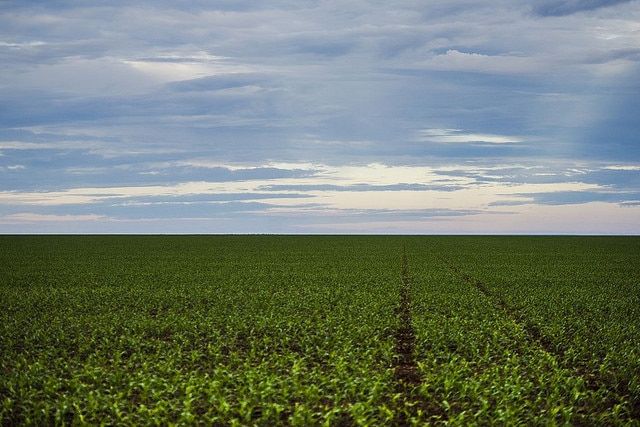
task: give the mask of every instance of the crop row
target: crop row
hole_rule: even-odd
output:
[[[494,305],[498,302],[506,306],[515,320],[538,339],[557,360],[559,366],[572,372],[575,377],[582,379],[583,385],[592,394],[591,413],[602,411],[615,413],[615,419],[638,419],[640,415],[640,299],[640,240],[632,238],[549,238],[462,237],[438,240],[432,247],[440,253],[448,253],[447,261],[487,289]]]
[[[497,423],[509,425],[522,424],[611,424],[621,419],[624,407],[611,407],[601,404],[602,396],[589,389],[582,378],[560,364],[554,354],[549,352],[530,336],[523,325],[498,306],[477,288],[462,280],[456,272],[447,268],[433,268],[441,259],[435,251],[431,256],[423,251],[412,259],[412,273],[415,293],[413,315],[417,337],[417,358],[422,377],[422,384],[418,393],[420,400],[432,402],[430,422],[444,421],[456,425]]]
[[[208,240],[179,242],[170,248],[165,240],[135,241],[102,238],[56,252],[54,248],[34,266],[25,258],[12,260],[23,269],[13,269],[2,288],[2,414],[3,423],[51,424],[79,422],[118,424],[164,423],[279,424],[386,423],[394,417],[393,346],[397,292],[387,260],[397,264],[397,259],[372,250],[368,255],[333,242],[309,247],[303,242],[247,242]]]
[[[472,424],[613,424],[637,422],[638,362],[638,240],[540,238],[268,236],[105,237],[8,237],[0,237],[0,418],[3,424],[132,424],[309,425]]]

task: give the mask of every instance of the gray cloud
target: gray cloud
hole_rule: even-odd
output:
[[[640,192],[636,191],[632,192],[616,192],[594,191],[558,191],[556,192],[534,193],[520,193],[514,195],[528,198],[532,200],[526,201],[507,200],[491,203],[491,206],[515,206],[527,204],[561,205],[578,204],[582,204],[594,202],[600,202],[615,203],[623,205],[635,205],[640,202]]]
[[[393,2],[231,1],[114,1],[107,5],[73,1],[2,2],[0,14],[0,191],[31,192],[91,187],[167,186],[193,182],[233,183],[260,179],[265,192],[287,191],[296,194],[355,192],[367,203],[376,191],[391,197],[398,192],[416,192],[416,199],[438,191],[451,202],[463,191],[525,185],[562,187],[572,182],[599,188],[597,192],[534,197],[539,205],[595,199],[631,207],[634,202],[626,196],[640,185],[632,170],[606,170],[602,165],[640,163],[638,133],[640,61],[636,28],[640,12],[631,1],[597,1],[481,2],[469,1]],[[130,208],[137,219],[161,220],[163,208],[172,219],[211,215],[233,221],[232,207],[255,206],[255,231],[279,229],[258,215],[294,215],[292,207],[251,200],[256,188],[245,190],[248,200],[212,200],[180,205],[162,197],[146,205],[113,208],[99,203],[78,212],[69,207],[34,213],[64,217],[65,213],[122,219]],[[363,167],[347,182],[299,181],[317,177],[323,171],[270,166],[281,162],[331,165],[336,168],[351,165],[423,166],[433,168],[434,181],[396,179],[381,183]],[[507,203],[500,194],[483,194],[490,202],[452,211],[490,213],[489,203]],[[325,213],[339,211],[321,203],[304,214],[312,216],[307,225]],[[505,163],[544,167],[536,169],[504,168]],[[410,207],[379,219],[391,222]],[[373,218],[375,209],[365,209],[361,214]],[[245,168],[224,167],[232,164],[253,165]],[[407,222],[420,220],[415,211]],[[3,206],[16,215],[16,206]],[[279,212],[262,205],[279,206]]]
[[[349,185],[334,185],[326,184],[306,185],[302,184],[296,185],[285,185],[277,184],[263,186],[259,188],[268,191],[303,191],[307,192],[312,191],[350,191],[354,192],[373,191],[456,191],[464,188],[464,186],[458,185],[436,185],[414,184],[401,184],[385,185],[359,184]]]
[[[583,11],[598,9],[632,1],[633,0],[543,0],[537,2],[533,8],[533,11],[540,16],[564,16]]]

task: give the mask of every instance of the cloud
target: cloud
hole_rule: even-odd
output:
[[[535,14],[546,17],[553,16],[565,16],[579,12],[593,10],[601,8],[608,7],[629,2],[633,0],[542,0],[534,3],[533,10]]]
[[[240,72],[229,73],[214,75],[209,75],[205,77],[188,79],[189,80],[178,81],[168,84],[167,87],[173,90],[180,91],[214,91],[251,86],[258,86],[268,84],[269,80],[269,76],[265,74]]]
[[[170,198],[206,194],[228,194],[236,192],[250,192],[257,187],[255,183],[239,181],[233,184],[228,182],[223,183],[217,182],[186,182],[172,185],[114,187],[101,187],[73,188],[59,191],[39,192],[0,192],[0,203],[52,206],[61,205],[72,205],[91,204],[106,201],[119,201],[132,198],[161,197]],[[279,192],[273,192],[273,198],[281,197]],[[291,198],[298,197],[292,193]]]
[[[593,202],[599,202],[616,203],[622,205],[636,204],[640,202],[640,191],[623,192],[609,191],[555,191],[551,192],[531,193],[515,194],[515,196],[522,198],[495,202],[491,206],[503,205],[504,206],[513,206],[521,204],[569,205],[572,204],[585,204]]]
[[[206,52],[199,51],[191,53],[185,52],[164,54],[160,54],[154,57],[148,57],[122,60],[123,63],[130,66],[134,69],[159,82],[170,82],[190,80],[214,76],[222,76],[230,74],[245,74],[253,70],[249,66],[230,63],[229,58],[212,55]]]
[[[0,216],[0,224],[14,224],[36,222],[65,222],[88,221],[101,221],[107,219],[104,215],[89,214],[85,215],[64,215],[42,214],[26,212],[18,213],[8,215]]]
[[[474,143],[497,144],[507,144],[523,142],[523,138],[519,137],[502,135],[470,133],[457,129],[423,129],[418,132],[417,140],[425,142],[450,143]]]
[[[214,161],[204,158],[206,159],[189,159],[163,165],[163,166],[168,167],[174,166],[195,168],[214,169],[224,169],[232,172],[245,171],[265,170],[274,171],[314,171],[316,167],[312,164],[280,163],[269,163],[260,165],[240,164],[231,164]]]
[[[505,54],[499,55],[489,55],[472,52],[462,52],[455,49],[449,49],[445,53],[436,55],[423,62],[419,65],[427,69],[447,71],[475,72],[501,74],[527,74],[539,71],[542,65],[541,61],[535,57],[525,56],[518,56]]]
[[[14,165],[0,166],[0,171],[10,171],[8,172],[16,171],[20,171],[25,169],[27,168],[23,165],[17,164]]]
[[[637,141],[640,104],[636,96],[640,74],[638,26],[640,11],[632,2],[601,1],[471,2],[467,0],[387,3],[358,0],[350,2],[193,2],[179,6],[146,0],[97,6],[83,3],[14,2],[4,5],[0,20],[0,169],[0,214],[103,215],[109,220],[57,222],[60,230],[137,230],[138,223],[155,230],[192,230],[279,231],[328,229],[332,216],[343,231],[358,222],[371,224],[363,230],[476,230],[521,230],[532,208],[566,221],[576,200],[601,200],[578,205],[602,220],[605,212],[632,226],[640,149]],[[44,231],[33,223],[12,229]],[[430,216],[424,212],[450,212],[451,216]],[[508,220],[494,225],[496,212]]]
[[[608,165],[610,166],[606,166],[602,169],[610,170],[619,171],[640,171],[640,165]]]
[[[417,166],[374,164],[355,166],[342,166],[294,164],[275,164],[278,171],[291,171],[306,170],[305,174],[280,174],[258,178],[249,175],[240,180],[230,176],[218,182],[196,181],[158,185],[106,187],[78,187],[52,191],[0,191],[0,205],[18,206],[63,207],[100,206],[103,212],[106,207],[180,206],[185,214],[193,205],[197,210],[206,205],[234,202],[260,202],[260,209],[267,207],[300,211],[302,206],[318,215],[328,211],[362,210],[369,211],[383,210],[410,211],[436,208],[468,211],[483,210],[503,201],[532,194],[543,194],[553,192],[576,192],[595,191],[602,188],[597,184],[580,182],[571,176],[561,182],[515,183],[499,174],[505,168],[495,167],[492,172],[477,176],[457,172],[447,173],[447,168]],[[233,173],[270,170],[269,166],[243,169],[236,169]],[[484,178],[495,178],[490,182]],[[229,171],[220,165],[216,167]]]
[[[80,94],[96,96],[106,93],[142,93],[167,79],[159,72],[154,74],[149,70],[141,69],[132,64],[117,58],[110,57],[94,58],[84,58],[70,57],[53,64],[38,64],[28,68],[25,72],[11,76],[11,84],[28,89],[35,89],[45,87],[58,91],[76,95]]]
[[[374,185],[363,183],[364,184],[343,185],[321,184],[301,184],[297,185],[293,184],[285,185],[265,185],[258,188],[269,191],[301,191],[305,192],[314,191],[347,191],[352,192],[375,191],[454,191],[463,189],[464,187],[460,185],[435,184],[431,185],[419,184],[403,184],[403,183],[384,185]]]
[[[0,149],[5,150],[58,150],[81,149],[86,149],[92,147],[96,143],[81,141],[68,141],[44,142],[41,143],[37,142],[13,141],[0,141]]]

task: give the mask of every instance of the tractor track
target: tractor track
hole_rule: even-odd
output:
[[[443,419],[445,415],[437,403],[426,401],[420,394],[419,390],[422,384],[422,380],[415,357],[416,337],[412,321],[412,310],[411,291],[412,285],[407,256],[403,253],[401,277],[399,292],[399,303],[396,309],[396,314],[398,318],[398,327],[394,334],[394,376],[396,387],[396,393],[400,394],[399,407],[392,425],[405,426],[411,425],[413,420],[428,418]]]
[[[511,307],[498,295],[493,292],[481,281],[465,273],[456,266],[449,265],[449,268],[464,280],[468,284],[476,288],[492,302],[496,306],[501,310],[513,321],[520,326],[525,333],[527,340],[537,345],[550,354],[560,358],[564,356],[564,351],[559,349],[545,336],[541,332],[537,326],[525,321],[519,313]]]
[[[596,393],[603,388],[615,391],[615,396],[610,396],[605,405],[608,409],[620,404],[629,393],[628,387],[624,384],[610,384],[596,372],[590,371],[584,366],[566,363],[565,350],[556,345],[542,333],[538,326],[527,321],[522,314],[505,302],[500,296],[493,292],[480,280],[464,272],[457,265],[445,264],[465,282],[474,287],[489,299],[495,306],[501,310],[515,323],[522,329],[528,342],[537,346],[547,353],[554,357],[562,368],[566,369],[583,380],[586,389]],[[633,420],[640,418],[640,406],[635,402],[630,402],[629,413]]]
[[[402,262],[402,269],[400,289],[400,301],[397,310],[397,315],[399,320],[399,324],[398,328],[395,332],[395,341],[394,352],[396,356],[396,363],[394,373],[399,392],[405,392],[415,387],[420,385],[420,377],[414,355],[415,347],[415,332],[412,325],[411,314],[411,283],[408,268],[408,263],[406,255],[403,255]]]

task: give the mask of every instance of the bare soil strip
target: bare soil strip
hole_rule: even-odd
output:
[[[596,372],[588,371],[584,366],[568,364],[564,356],[565,349],[553,344],[551,340],[543,334],[538,327],[525,319],[522,314],[508,305],[500,296],[493,292],[481,281],[465,273],[458,267],[454,265],[448,265],[450,269],[458,275],[467,283],[475,287],[499,308],[505,312],[512,320],[520,326],[525,333],[528,341],[538,346],[548,353],[555,357],[561,366],[571,371],[577,376],[582,378],[586,388],[592,391],[599,391],[603,386],[610,390],[614,390],[618,396],[612,396],[610,393],[606,405],[608,408],[612,408],[620,403],[620,396],[628,395],[629,391],[625,384],[609,384]],[[640,407],[631,401],[630,410],[630,415],[635,419],[640,418]]]
[[[411,284],[408,269],[408,263],[406,255],[403,255],[402,264],[402,270],[400,290],[400,303],[397,309],[397,313],[399,320],[399,326],[395,333],[395,352],[396,356],[395,377],[400,390],[404,392],[420,384],[420,377],[414,355],[415,343],[415,333],[412,325],[411,316]]]
[[[398,327],[394,334],[395,342],[394,348],[395,358],[394,374],[397,392],[401,395],[399,411],[397,411],[394,425],[405,426],[410,424],[410,418],[417,414],[418,407],[424,406],[416,399],[416,389],[420,386],[421,380],[415,357],[415,333],[412,325],[411,314],[411,281],[409,273],[407,256],[403,253],[402,262],[402,268],[400,288],[400,300],[396,311],[398,318]]]

